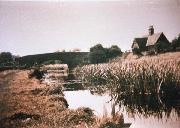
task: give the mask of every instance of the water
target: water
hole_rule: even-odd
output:
[[[158,96],[160,95],[152,95],[128,94],[126,91],[125,93],[120,90],[116,89],[114,88],[116,87],[99,86],[95,85],[85,85],[81,83],[78,82],[80,81],[72,81],[73,76],[72,78],[67,77],[70,79],[67,79],[63,89],[64,91],[65,97],[69,105],[70,110],[71,109],[76,109],[80,107],[88,107],[92,109],[95,115],[101,117],[104,115],[111,116],[112,111],[119,112],[117,113],[122,113],[124,118],[124,123],[129,123],[131,124],[130,128],[145,128],[143,127],[150,128],[179,128],[180,126],[180,101],[179,96],[172,97],[168,95]],[[55,80],[56,85],[58,83],[58,79]]]
[[[111,114],[113,105],[116,104],[115,107],[115,111],[123,114],[125,123],[131,123],[131,124],[130,128],[145,128],[143,127],[150,128],[179,128],[180,126],[180,119],[178,115],[179,111],[179,104],[177,104],[179,101],[170,102],[166,103],[167,102],[163,100],[163,98],[161,102],[156,96],[125,96],[117,96],[116,94],[116,101],[112,94],[108,93],[108,91],[100,92],[97,91],[95,92],[91,90],[87,89],[86,90],[66,91],[64,93],[69,105],[69,108],[74,109],[78,108],[79,107],[88,107],[92,109],[95,115],[99,116],[103,116],[106,112],[109,117]]]
[[[66,100],[68,101],[69,107],[70,108],[77,109],[79,107],[88,107],[92,109],[97,116],[103,116],[103,110],[101,109],[107,109],[109,114],[110,112],[111,104],[109,102],[111,98],[107,95],[100,96],[96,95],[92,95],[89,90],[80,90],[78,91],[66,91],[64,92]]]

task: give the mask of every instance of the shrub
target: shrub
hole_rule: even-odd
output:
[[[40,80],[41,79],[43,78],[44,72],[43,71],[39,71],[41,70],[37,68],[35,69],[29,74],[29,78],[35,77],[35,78]]]

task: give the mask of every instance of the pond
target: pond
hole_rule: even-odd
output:
[[[80,80],[75,80],[73,75],[65,79],[64,87],[63,90],[70,109],[76,109],[80,107],[88,107],[93,110],[94,114],[99,117],[108,116],[112,116],[112,113],[118,113],[123,114],[124,123],[131,124],[130,128],[145,128],[143,127],[150,128],[180,128],[180,102],[179,95],[180,93],[176,93],[175,95],[170,95],[162,94],[164,95],[152,94],[141,94],[137,93],[131,94],[127,91],[123,92],[122,89],[118,89],[116,85],[106,86],[108,85],[95,85],[82,83]],[[56,84],[59,82],[56,78]],[[48,78],[48,81],[52,80]]]
[[[180,121],[179,114],[180,116],[179,105],[179,100],[171,100],[173,101],[168,100],[168,101],[161,98],[160,102],[157,96],[150,95],[142,96],[122,96],[124,95],[119,96],[118,93],[115,97],[109,89],[94,88],[94,85],[92,90],[92,88],[86,88],[83,90],[76,90],[64,91],[65,97],[67,99],[69,106],[69,108],[74,109],[78,108],[79,107],[88,107],[92,109],[95,115],[99,116],[103,116],[105,114],[109,116],[111,116],[111,114],[113,110],[113,106],[115,106],[115,112],[118,112],[123,114],[125,124],[126,123],[131,123],[131,124],[130,128],[145,128],[143,127],[150,128],[179,128],[180,126]]]

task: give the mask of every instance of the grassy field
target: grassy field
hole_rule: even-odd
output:
[[[180,88],[180,52],[176,52],[172,53],[169,53],[161,54],[154,56],[146,56],[140,57],[130,54],[124,59],[120,59],[118,58],[108,63],[102,64],[90,65],[86,65],[82,67],[78,67],[73,71],[78,75],[76,76],[80,78],[85,82],[104,85],[104,84],[113,86],[115,88],[119,88],[117,89],[121,92],[136,93],[146,94],[144,93],[154,93],[156,94],[163,91],[164,92],[169,92],[178,91],[176,90]]]

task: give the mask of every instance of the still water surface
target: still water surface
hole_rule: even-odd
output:
[[[180,119],[178,115],[179,111],[179,106],[176,105],[176,109],[170,106],[166,107],[165,105],[159,105],[159,102],[155,101],[150,101],[154,99],[152,97],[148,97],[148,101],[146,100],[142,101],[142,99],[134,100],[133,101],[129,100],[129,96],[126,101],[126,97],[125,99],[121,105],[116,103],[115,107],[115,111],[123,114],[125,123],[131,123],[131,124],[130,128],[180,128]],[[104,113],[106,113],[110,116],[111,115],[112,107],[115,102],[113,101],[111,97],[108,93],[100,94],[95,93],[97,94],[92,93],[92,91],[88,90],[78,90],[74,91],[64,91],[65,97],[67,99],[69,106],[69,108],[74,109],[78,108],[79,107],[88,107],[94,110],[94,114],[98,116],[103,116]],[[122,103],[121,101],[118,103]],[[120,97],[119,100],[121,100]]]

